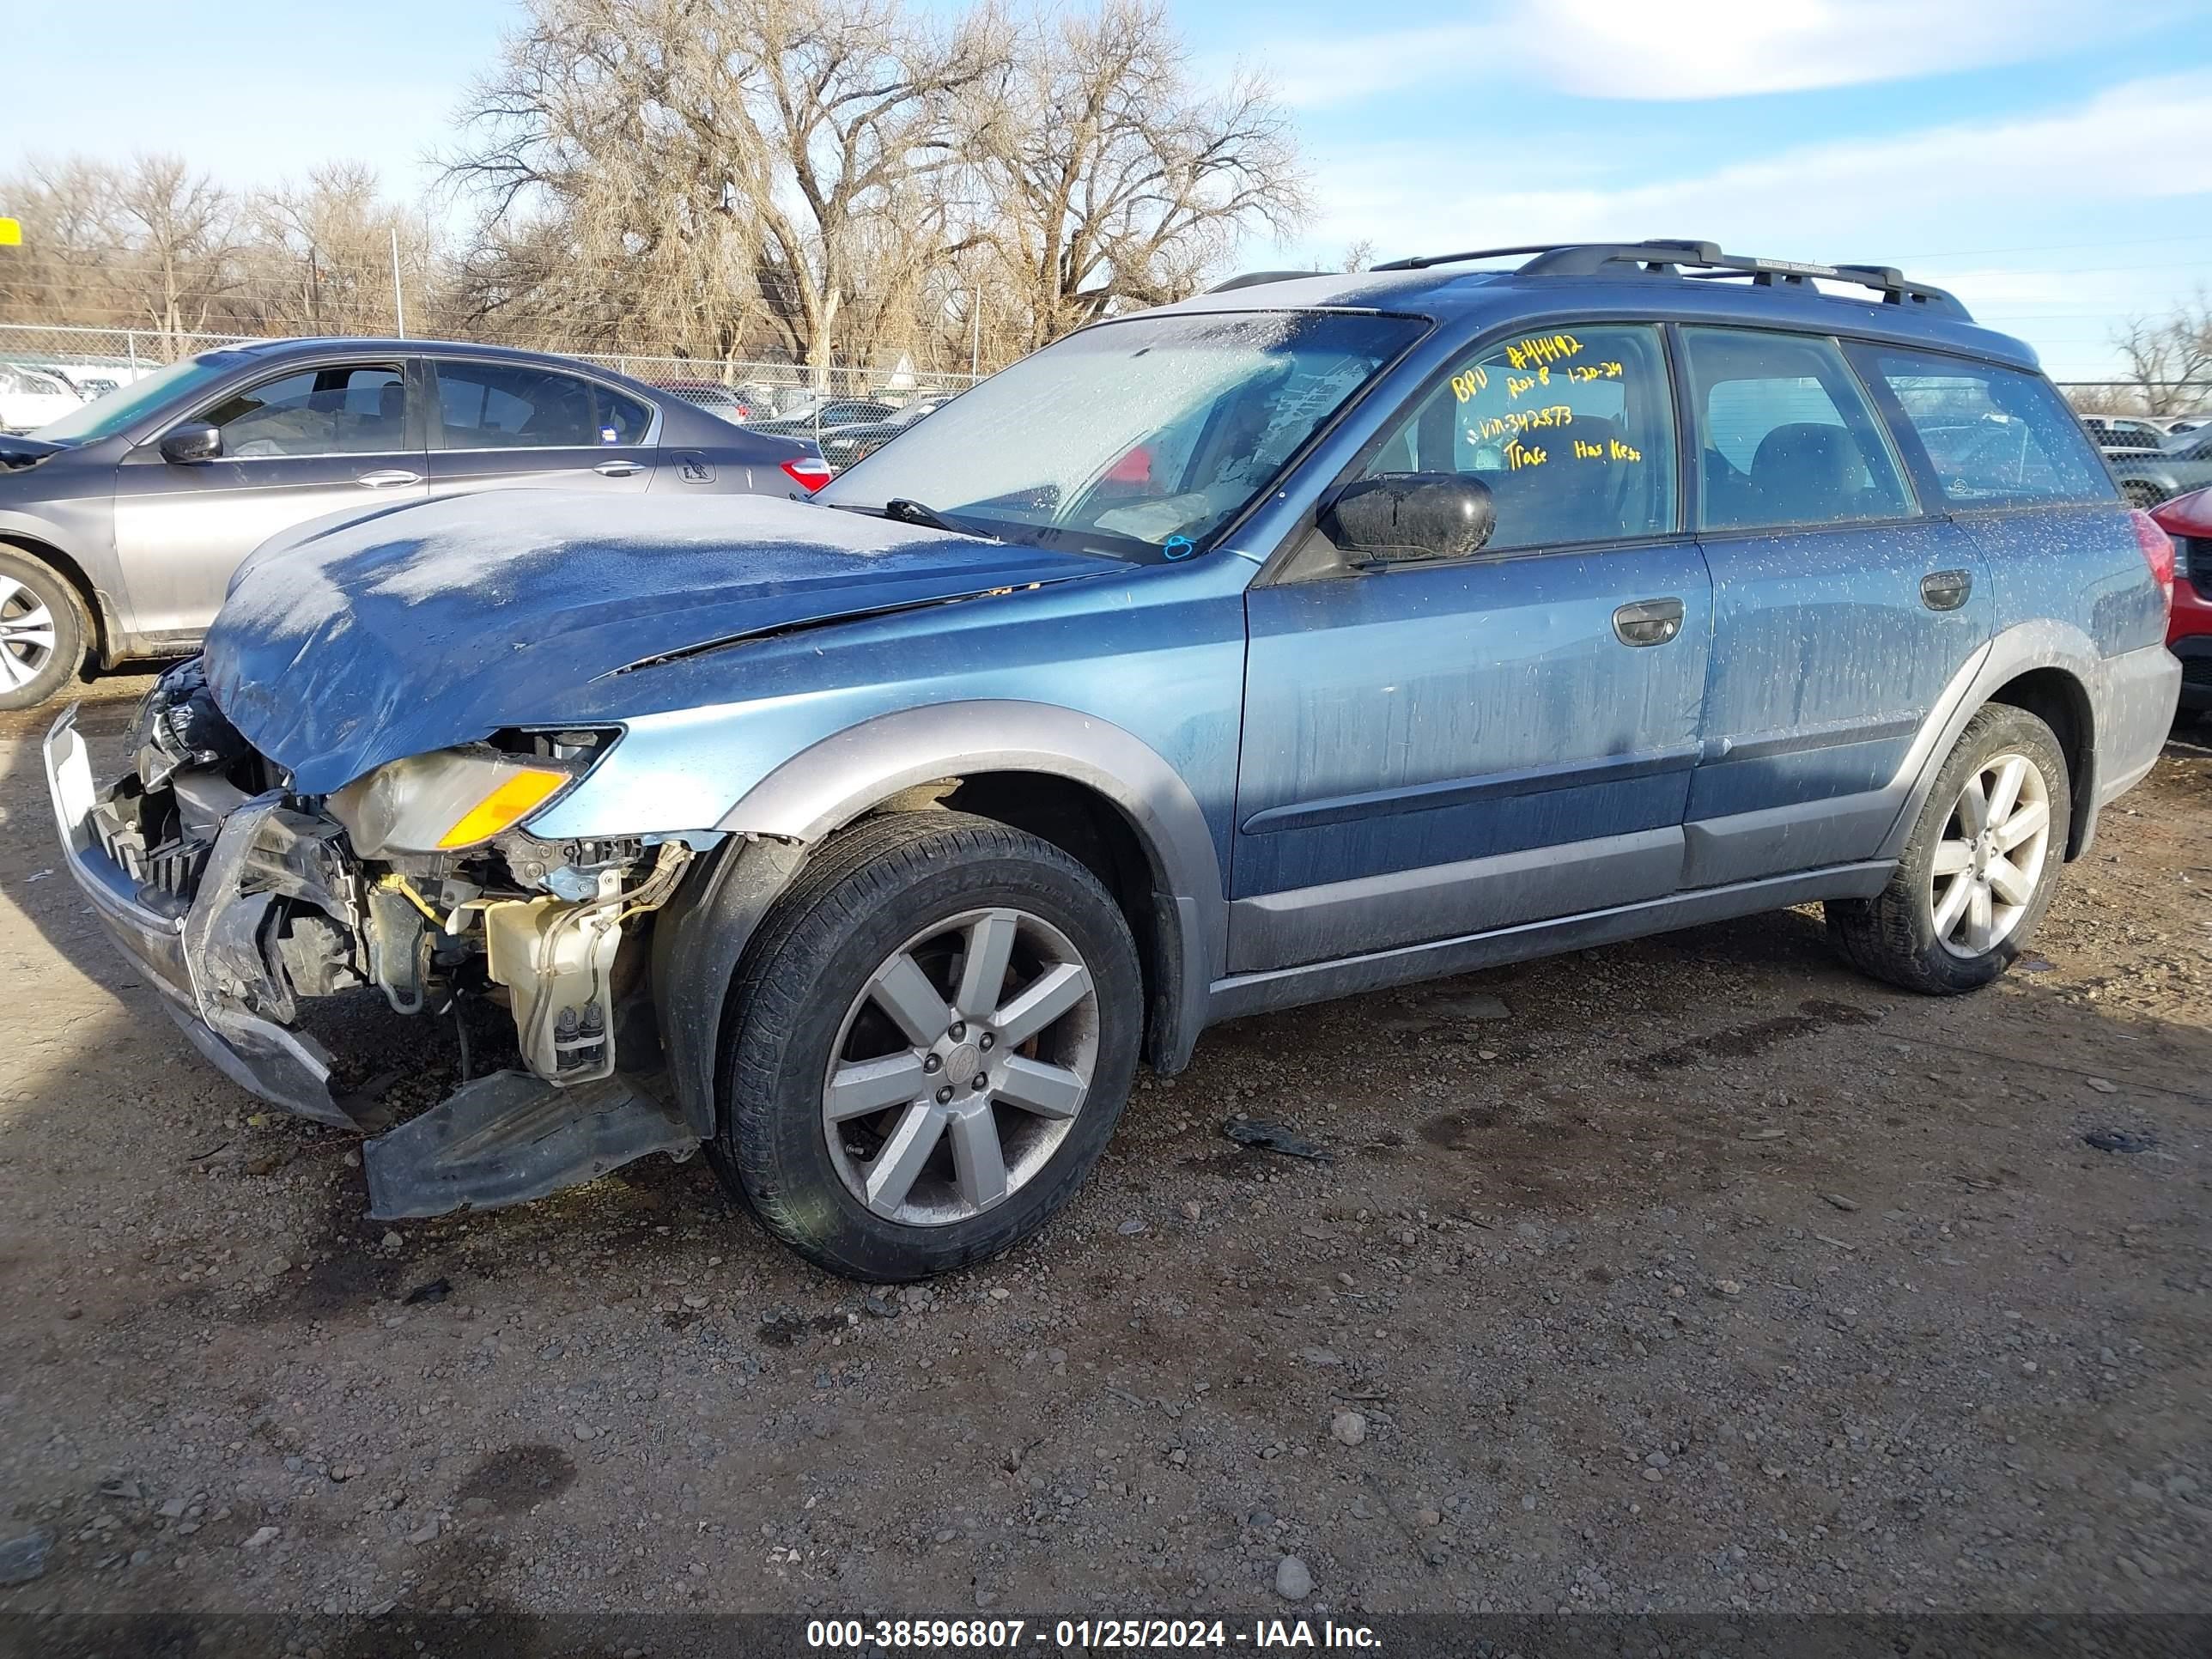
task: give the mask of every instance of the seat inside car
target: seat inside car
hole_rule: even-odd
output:
[[[1820,522],[1855,516],[1866,469],[1856,442],[1846,428],[1838,424],[1805,422],[1778,425],[1759,441],[1750,472],[1750,504],[1760,518],[1783,524],[1797,519]]]

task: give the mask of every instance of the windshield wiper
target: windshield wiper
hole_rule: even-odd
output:
[[[885,501],[881,513],[885,519],[994,541],[998,539],[954,521],[929,506],[909,498],[894,497]]]

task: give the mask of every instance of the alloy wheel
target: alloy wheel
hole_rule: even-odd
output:
[[[58,641],[57,622],[45,601],[27,585],[0,573],[0,690],[21,690],[44,674],[52,661]]]
[[[1963,957],[1980,957],[2017,932],[2038,888],[2050,848],[2051,827],[2048,783],[2040,769],[2025,756],[2009,751],[1986,761],[1968,781],[1953,809],[1931,864],[1930,894],[1936,935],[1948,952]]]
[[[846,1011],[823,1085],[822,1120],[832,1160],[848,1190],[877,1215],[908,1225],[934,1226],[962,1222],[1001,1204],[1040,1172],[1067,1135],[1087,1098],[1099,1048],[1099,1006],[1091,973],[1068,938],[1044,919],[1019,909],[996,908],[961,913],[919,932],[876,968]]]

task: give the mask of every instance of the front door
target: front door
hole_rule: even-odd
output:
[[[1454,471],[1479,476],[1494,494],[1497,528],[1475,557],[1279,582],[1248,595],[1249,645],[1232,883],[1231,971],[1255,971],[1336,958],[1660,897],[1679,884],[1685,804],[1698,746],[1711,623],[1710,582],[1700,554],[1678,524],[1673,402],[1664,349],[1656,328],[1595,325],[1476,347],[1446,382],[1419,396],[1360,469],[1364,475]]]
[[[1943,690],[1990,637],[1992,613],[1984,557],[1972,538],[1947,517],[1923,514],[1890,438],[1835,342],[1824,337],[1717,327],[1681,331],[1686,400],[1699,455],[1698,532],[1715,583],[1714,645],[1705,708],[1705,756],[1691,785],[1687,884],[1704,887],[1875,857],[1899,808],[1891,785]]]
[[[400,360],[379,358],[286,368],[184,418],[216,424],[224,438],[219,458],[187,465],[166,461],[155,439],[132,451],[116,468],[115,531],[133,633],[144,640],[186,641],[204,633],[221,605],[232,574],[246,555],[277,532],[325,514],[422,498],[427,494],[425,453]]]
[[[531,487],[643,492],[656,458],[652,405],[587,377],[520,360],[434,360],[438,418],[432,433],[431,478],[434,495],[458,494],[489,488]]]

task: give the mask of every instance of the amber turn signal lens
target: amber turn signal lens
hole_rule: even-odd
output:
[[[567,772],[530,769],[512,773],[447,831],[438,843],[441,849],[454,849],[475,845],[513,826],[572,781]]]

